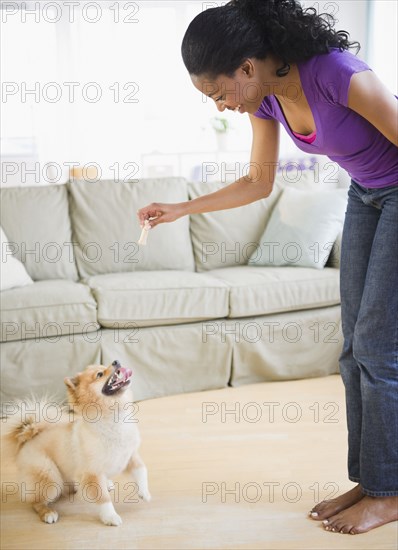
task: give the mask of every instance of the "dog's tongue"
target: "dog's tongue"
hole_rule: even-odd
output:
[[[132,371],[129,369],[123,367],[119,367],[117,370],[118,374],[116,373],[115,373],[118,379],[121,380],[125,381],[129,379],[132,375]]]

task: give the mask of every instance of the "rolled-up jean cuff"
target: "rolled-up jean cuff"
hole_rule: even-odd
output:
[[[360,479],[352,476],[348,476],[350,481],[357,483],[360,483]]]
[[[369,491],[363,488],[362,487],[362,491],[365,495],[373,497],[393,497],[398,496],[398,490],[396,491]]]

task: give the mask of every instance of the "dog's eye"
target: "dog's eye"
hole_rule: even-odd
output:
[[[96,378],[101,378],[102,377],[104,373],[102,372],[98,372]]]

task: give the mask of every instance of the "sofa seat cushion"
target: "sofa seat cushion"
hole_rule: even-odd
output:
[[[2,342],[21,340],[46,338],[55,343],[63,335],[69,335],[72,339],[74,334],[82,334],[98,330],[99,326],[96,319],[96,304],[88,287],[82,284],[67,280],[48,280],[38,282],[22,288],[6,290],[1,293],[1,336]]]
[[[227,284],[230,288],[230,308],[229,317],[235,318],[254,315],[261,315],[340,304],[339,285],[339,270],[334,268],[326,268],[319,270],[314,268],[294,267],[290,266],[284,267],[269,267],[235,266],[211,271],[211,276]]]
[[[222,281],[204,274],[166,270],[162,271],[124,273],[100,275],[88,278],[84,281],[91,287],[98,304],[98,320],[101,325],[108,328],[125,328],[133,326],[146,326],[165,325],[198,321],[205,319],[220,318],[228,316],[228,298],[229,290],[227,284]]]

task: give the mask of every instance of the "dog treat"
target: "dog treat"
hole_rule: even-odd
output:
[[[148,220],[145,220],[143,229],[142,230],[141,235],[138,241],[138,244],[141,245],[146,245],[147,243],[147,239],[148,233],[150,229],[149,222]]]

